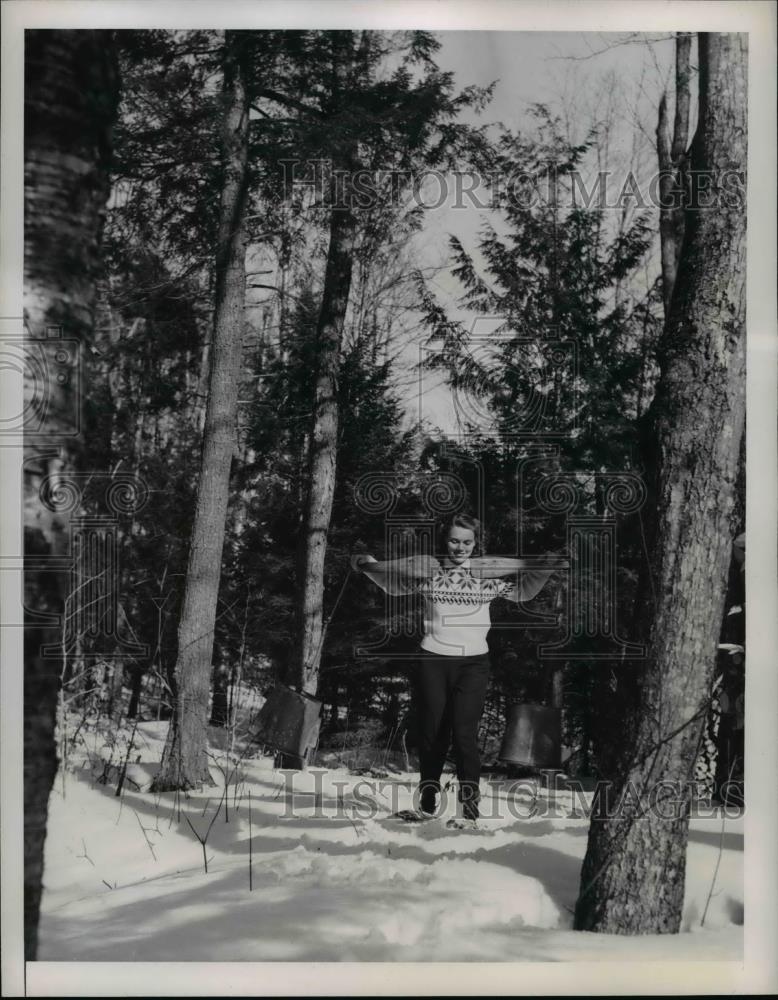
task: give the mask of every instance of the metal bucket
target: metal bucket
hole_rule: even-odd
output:
[[[500,761],[542,769],[559,769],[561,765],[561,748],[562,722],[560,709],[533,704],[513,704],[509,709],[506,724],[506,730],[499,756]]]
[[[297,692],[283,685],[276,685],[270,692],[258,715],[257,724],[257,740],[262,743],[293,758],[298,758],[304,766],[316,746],[319,731],[322,702],[307,694]]]

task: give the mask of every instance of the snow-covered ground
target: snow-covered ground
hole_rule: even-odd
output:
[[[540,790],[533,808],[531,791],[484,783],[482,832],[448,831],[444,822],[454,811],[453,795],[444,817],[416,827],[389,819],[391,810],[411,806],[414,775],[357,776],[341,768],[288,773],[276,771],[270,758],[243,760],[231,776],[227,759],[218,757],[229,778],[226,815],[223,772],[213,766],[214,787],[187,796],[146,792],[160,755],[166,723],[150,722],[139,725],[122,795],[116,798],[116,774],[105,785],[95,781],[96,770],[76,754],[63,782],[59,776],[50,803],[38,958],[45,961],[438,961],[741,960],[743,944],[743,819],[715,817],[691,820],[683,934],[629,938],[570,930],[589,824],[568,793],[557,793],[551,802]],[[196,834],[207,838],[204,853]]]

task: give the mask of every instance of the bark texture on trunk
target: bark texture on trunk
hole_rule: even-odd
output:
[[[222,133],[224,171],[216,263],[216,288],[213,342],[210,353],[210,374],[198,492],[178,639],[178,655],[174,675],[175,706],[159,772],[154,782],[155,790],[193,788],[212,783],[207,760],[207,730],[213,644],[229,488],[230,469],[236,441],[236,420],[244,325],[246,232],[245,219],[247,188],[249,102],[246,63],[240,32],[226,31],[224,46],[224,115]]]
[[[661,347],[659,384],[650,412],[655,452],[649,470],[649,545],[651,581],[637,625],[648,647],[636,715],[629,732],[611,794],[602,797],[592,818],[575,917],[575,928],[625,934],[678,932],[682,915],[688,830],[688,792],[707,709],[721,623],[732,540],[738,461],[745,416],[745,199],[734,194],[733,176],[745,176],[747,111],[747,35],[704,34],[700,35],[700,117],[692,149],[692,169],[706,172],[711,185],[705,195],[707,206],[687,212],[685,240],[670,312]],[[637,669],[626,662],[619,669]]]
[[[660,238],[664,315],[668,318],[684,235],[685,217],[682,195],[685,186],[686,162],[689,128],[690,94],[690,58],[692,35],[682,32],[676,35],[675,109],[672,141],[669,134],[666,94],[661,97],[656,137],[658,162],[660,171]]]
[[[31,362],[25,374],[24,542],[25,546],[24,601],[27,609],[24,650],[24,817],[25,948],[27,960],[35,959],[48,800],[57,767],[54,735],[57,693],[63,663],[57,656],[44,656],[41,648],[59,641],[61,629],[48,626],[38,615],[61,615],[70,579],[68,570],[51,572],[51,557],[69,557],[69,519],[74,510],[71,504],[47,503],[40,493],[46,477],[55,488],[57,477],[65,478],[77,459],[83,386],[79,377],[82,346],[91,339],[102,227],[109,190],[108,173],[112,130],[118,103],[118,74],[112,33],[87,30],[28,30],[25,35],[24,248],[24,312]]]
[[[304,552],[302,557],[301,592],[299,615],[300,650],[298,658],[296,682],[304,693],[316,695],[324,625],[323,620],[324,568],[328,533],[332,511],[337,463],[338,411],[338,378],[344,322],[349,298],[356,226],[352,211],[345,205],[332,211],[329,246],[322,301],[317,328],[317,372],[308,471],[309,480],[303,527]]]
[[[333,173],[330,185],[330,236],[322,297],[316,332],[316,351],[317,367],[308,459],[308,483],[302,528],[299,570],[298,637],[292,680],[303,693],[316,695],[324,632],[323,608],[324,592],[324,568],[335,487],[338,428],[338,377],[345,319],[350,295],[357,228],[353,202],[352,177],[357,166],[358,136],[348,113],[348,92],[359,63],[353,49],[353,32],[333,32],[331,122],[334,138]],[[366,44],[366,33],[362,34],[362,45]]]

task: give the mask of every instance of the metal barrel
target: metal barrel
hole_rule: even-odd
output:
[[[297,692],[284,685],[277,684],[270,692],[258,715],[257,724],[257,738],[267,745],[286,754],[298,757],[305,763],[316,745],[319,730],[322,702],[308,694]]]
[[[560,709],[533,704],[514,704],[509,707],[506,723],[506,730],[499,756],[500,761],[543,769],[558,769],[561,765],[561,748],[562,722]]]

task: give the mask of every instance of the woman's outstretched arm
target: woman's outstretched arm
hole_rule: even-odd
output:
[[[483,579],[510,577],[518,572],[542,570],[554,571],[569,566],[569,559],[564,555],[555,552],[542,555],[522,558],[491,556],[473,557],[470,561],[471,571]]]
[[[549,579],[556,572],[555,568],[548,570],[524,570],[517,573],[512,589],[501,595],[507,600],[516,603],[520,603],[532,600],[543,588]]]
[[[558,570],[569,567],[569,561],[565,556],[553,553],[541,556],[521,558],[497,557],[478,557],[471,560],[471,570],[483,579],[506,578],[513,586],[501,595],[506,599],[515,603],[520,603],[532,600],[543,588],[551,576]]]
[[[351,564],[352,568],[363,573],[387,593],[393,596],[401,596],[414,592],[424,580],[429,579],[439,566],[438,560],[431,556],[415,556],[380,562],[369,555],[352,555]]]

